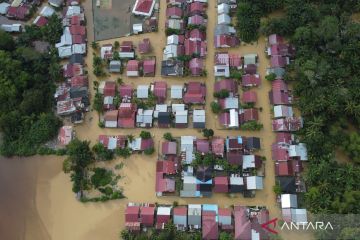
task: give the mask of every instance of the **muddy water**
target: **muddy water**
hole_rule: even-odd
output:
[[[224,194],[214,194],[212,198],[196,199],[182,199],[175,197],[167,197],[159,198],[155,196],[155,170],[156,154],[152,157],[146,157],[142,155],[135,155],[125,160],[118,159],[103,165],[110,168],[123,161],[125,167],[118,172],[123,177],[119,184],[123,189],[127,199],[113,201],[105,203],[94,203],[82,204],[76,201],[74,195],[71,191],[70,177],[61,172],[61,159],[52,157],[44,158],[30,158],[30,161],[21,161],[13,163],[8,161],[2,161],[0,170],[6,173],[3,178],[11,179],[13,175],[22,180],[22,184],[8,185],[5,180],[0,182],[1,192],[9,193],[0,197],[5,204],[0,204],[0,234],[13,234],[0,239],[30,239],[77,240],[108,239],[113,240],[118,239],[119,232],[124,225],[124,207],[129,201],[136,202],[147,202],[170,203],[177,200],[180,204],[197,203],[215,203],[221,206],[229,206],[234,204],[253,205],[266,205],[270,211],[271,217],[279,217],[280,213],[272,188],[274,184],[274,165],[271,159],[270,145],[274,140],[274,135],[271,130],[271,113],[267,95],[271,85],[264,80],[261,87],[257,88],[258,100],[257,107],[264,109],[260,114],[260,120],[264,125],[264,129],[258,132],[246,132],[238,130],[226,131],[216,130],[216,135],[224,137],[233,135],[258,136],[262,141],[262,149],[259,153],[267,158],[265,170],[265,189],[257,193],[254,199],[245,199],[240,196],[230,198]],[[162,78],[160,72],[160,62],[166,41],[165,34],[165,15],[166,1],[161,0],[159,32],[100,42],[100,45],[116,41],[132,40],[136,45],[145,37],[150,39],[154,50],[150,55],[156,56],[157,60],[156,78],[138,78],[130,79],[125,76],[121,76],[125,83],[134,85],[151,83],[155,80],[166,80],[169,85],[182,83],[190,80],[206,82],[207,86],[207,128],[216,129],[218,119],[210,111],[210,103],[213,99],[213,62],[215,51],[212,38],[216,21],[216,1],[209,1],[207,34],[208,38],[208,55],[206,61],[206,69],[209,75],[205,78]],[[99,134],[129,134],[138,135],[142,129],[127,130],[117,129],[100,129],[97,124],[97,113],[91,111],[86,117],[84,124],[75,127],[78,137],[95,143]],[[259,72],[261,76],[265,76],[265,70],[268,64],[264,51],[265,47],[265,39],[261,37],[255,45],[243,45],[238,48],[230,49],[229,52],[241,54],[254,53],[259,54]],[[188,135],[195,135],[200,137],[201,133],[193,129],[171,129],[173,136]],[[96,79],[92,73],[92,50],[89,46],[89,52],[86,61],[88,68],[91,92],[93,90],[92,81]],[[87,0],[84,4],[88,25],[92,27],[92,20],[91,1]],[[157,150],[163,134],[167,130],[153,129],[151,131],[155,139]],[[89,26],[88,31],[89,44],[93,39],[93,34]],[[16,220],[12,225],[9,220],[4,222],[2,216]],[[114,80],[120,76],[112,75],[104,80]],[[18,197],[13,201],[16,195],[21,193],[22,197]],[[284,239],[297,239],[293,237]]]

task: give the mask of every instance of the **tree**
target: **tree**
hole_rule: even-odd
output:
[[[221,232],[219,238],[219,240],[232,240],[233,238],[230,233],[225,232]]]
[[[117,41],[115,41],[114,44],[114,49],[117,50],[119,49],[120,45],[121,44]]]
[[[94,40],[91,44],[91,46],[94,51],[98,50],[99,46],[100,45],[96,42]]]
[[[134,138],[135,138],[134,135],[130,135],[132,134],[128,135],[127,134],[127,138],[129,142],[133,142]]]
[[[102,143],[98,143],[94,145],[92,149],[95,154],[96,157],[95,158],[100,161],[107,161],[112,160],[114,156],[114,152],[106,148],[105,147]]]
[[[218,114],[222,111],[220,104],[216,102],[212,102],[210,105],[211,109],[213,113]]]
[[[116,80],[118,85],[123,85],[123,83],[124,83],[122,78],[117,78],[117,80]]]
[[[258,36],[258,30],[260,26],[260,18],[259,14],[255,12],[250,3],[241,2],[238,4],[236,16],[237,18],[237,22],[236,26],[238,34],[241,40],[248,43],[257,40]]]
[[[224,89],[223,89],[218,92],[216,92],[212,95],[214,95],[214,97],[223,99],[229,97],[230,94],[228,90]]]
[[[353,161],[356,163],[360,163],[360,136],[358,133],[354,132],[353,132],[349,134],[347,138],[341,145],[345,152],[351,159]]]
[[[94,100],[93,107],[99,114],[103,112],[103,95],[101,93],[97,92],[95,95]]]
[[[53,14],[49,19],[48,23],[42,28],[41,29],[41,30],[44,40],[48,41],[50,44],[55,45],[58,41],[59,43],[62,33],[63,35],[63,30],[62,21],[58,16],[57,14]]]
[[[171,133],[167,132],[168,133],[164,133],[163,138],[168,141],[173,141],[174,139]]]
[[[131,156],[131,149],[127,148],[116,148],[115,151],[116,155],[124,158],[129,158],[127,157]]]
[[[11,51],[14,49],[15,45],[15,43],[11,35],[8,33],[2,30],[0,30],[0,50]]]
[[[141,131],[140,136],[142,139],[150,139],[151,137],[151,133],[147,131]]]
[[[151,148],[145,149],[144,152],[146,155],[152,155],[155,151],[155,150],[152,146]]]
[[[206,128],[202,130],[203,136],[207,138],[208,139],[212,137],[213,137],[214,133],[215,132],[211,129],[208,129]]]
[[[271,82],[275,80],[276,80],[276,74],[275,73],[271,73],[267,75],[266,74],[265,79]]]

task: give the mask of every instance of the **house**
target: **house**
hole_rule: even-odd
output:
[[[247,64],[249,65],[245,65],[244,68],[244,73],[247,74],[253,75],[257,74],[257,65],[253,64]]]
[[[72,46],[60,46],[62,47],[58,47],[58,56],[63,59],[66,58],[70,57],[72,54]]]
[[[126,147],[127,137],[125,136],[120,136],[122,135],[115,136],[99,135],[99,143],[103,144],[106,148],[110,150],[114,150],[117,148],[124,148]]]
[[[138,85],[137,90],[137,95],[136,93],[137,98],[142,99],[147,99],[149,96],[149,85]]]
[[[181,136],[181,144],[180,151],[184,153],[185,153],[185,159],[181,159],[188,164],[191,164],[193,160],[194,156],[194,142],[196,139],[196,137],[192,136]]]
[[[151,227],[154,225],[155,217],[155,207],[153,206],[144,206],[140,207],[140,217],[141,225],[145,227]]]
[[[176,6],[180,7],[184,5],[186,2],[186,0],[166,0],[167,4],[170,6]]]
[[[293,110],[291,106],[279,105],[275,105],[273,109],[274,114],[274,118],[293,117],[294,115]]]
[[[170,112],[159,112],[158,115],[158,127],[161,128],[169,128],[171,124],[172,120],[172,117]]]
[[[228,128],[238,128],[239,126],[239,114],[238,110],[234,109],[230,109],[230,111],[228,112],[222,113],[220,116],[220,124]]]
[[[231,67],[235,68],[239,70],[242,68],[242,58],[237,54],[229,54],[229,63],[230,67]]]
[[[228,91],[230,94],[231,95],[237,95],[238,93],[238,87],[237,82],[233,79],[222,79],[222,80],[215,82],[214,87],[214,91],[217,93],[224,90]]]
[[[7,11],[7,15],[6,16],[10,19],[17,19],[22,21],[26,20],[30,13],[30,7],[28,4],[24,4],[16,7],[12,4],[8,9]],[[21,4],[21,1],[20,2]]]
[[[243,58],[244,66],[249,65],[257,65],[258,61],[258,55],[256,54],[245,54]]]
[[[234,27],[229,25],[221,24],[219,26],[219,24],[215,26],[215,29],[214,36],[218,36],[222,35],[226,36],[227,35],[233,35],[233,37],[236,33],[236,31]]]
[[[288,146],[284,144],[272,144],[272,159],[276,161],[285,161],[289,160],[289,155]]]
[[[192,40],[205,41],[206,41],[206,32],[202,31],[197,28],[193,29],[192,30],[187,32],[186,34],[186,38],[188,38]]]
[[[166,17],[169,18],[177,19],[181,19],[183,15],[183,10],[179,7],[174,6],[172,7],[168,7],[166,10]]]
[[[228,177],[224,176],[218,176],[214,178],[214,187],[213,191],[217,193],[227,193],[229,189],[229,181]]]
[[[110,96],[114,97],[116,92],[116,83],[114,82],[106,81],[104,86],[103,93],[103,94],[106,98],[106,96]]]
[[[276,143],[280,144],[282,143],[286,144],[290,144],[294,141],[294,137],[293,134],[285,132],[277,132],[276,135]]]
[[[59,131],[58,137],[58,141],[61,146],[65,146],[69,144],[74,137],[74,133],[73,128],[72,126],[62,126]]]
[[[205,128],[206,121],[205,110],[194,109],[193,112],[193,127],[196,128]]]
[[[302,161],[306,161],[308,160],[307,151],[306,145],[304,143],[300,143],[296,145],[290,145],[289,148],[289,155],[291,158],[295,158],[300,160]]]
[[[306,209],[301,209],[295,208],[297,209],[282,209],[282,213],[283,219],[285,222],[292,222],[299,225],[303,225],[307,223],[308,222],[307,217],[307,213]]]
[[[177,153],[177,144],[176,142],[172,142],[166,141],[162,143],[162,154],[165,155],[176,155]]]
[[[275,175],[278,176],[292,176],[303,171],[303,169],[302,162],[299,160],[290,160],[286,161],[276,161],[275,164]]]
[[[169,45],[166,45],[163,51],[163,59],[166,60],[177,58],[179,56],[184,55],[184,53],[185,49],[183,45],[171,44],[167,44]]]
[[[67,5],[70,6],[75,6],[80,4],[80,0],[67,0]]]
[[[243,164],[243,153],[239,151],[228,151],[226,155],[228,163],[231,165],[236,166],[242,166]]]
[[[234,228],[232,218],[232,210],[228,208],[219,208],[218,211],[218,223],[221,230],[225,231],[232,232]]]
[[[259,119],[258,113],[258,109],[254,108],[249,108],[247,109],[242,109],[239,111],[239,115],[244,115],[243,116],[243,118],[240,116],[241,120],[242,118],[244,122],[254,121],[258,121]]]
[[[1,24],[0,27],[0,29],[6,32],[14,33],[18,33],[22,31],[22,25],[20,24]]]
[[[165,23],[166,28],[168,29],[183,30],[185,25],[183,20],[181,19],[167,19]]]
[[[146,77],[151,77],[155,76],[155,72],[156,68],[155,69],[156,64],[156,60],[154,59],[147,59],[143,61],[143,75]]]
[[[194,15],[188,18],[188,25],[198,25],[205,26],[207,21],[206,20],[203,16],[197,14],[195,15]]]
[[[242,101],[247,104],[255,104],[257,101],[257,93],[255,91],[247,90],[249,91],[244,91],[242,97]]]
[[[127,76],[130,77],[138,77],[139,75],[139,61],[137,60],[129,60],[127,63]]]
[[[114,110],[112,111],[107,111],[104,115],[104,119],[105,127],[110,128],[114,128],[118,127],[118,110]]]
[[[277,43],[279,44],[274,44],[269,47],[268,46],[267,52],[269,56],[278,56],[276,55],[287,57],[292,57],[295,53],[295,49],[292,45],[281,43]]]
[[[205,84],[197,82],[189,82],[185,90],[184,98],[184,103],[187,104],[204,104],[205,102],[206,91],[206,87]]]
[[[61,101],[57,101],[57,114],[61,116],[64,115],[66,115],[74,113],[77,109],[75,104],[77,103],[75,101],[71,99],[66,99],[68,100]]]
[[[188,207],[188,225],[190,229],[201,229],[201,222],[202,212],[202,208],[200,204],[189,204]]]
[[[202,196],[209,197],[211,196],[212,192],[212,182],[213,184],[212,175],[212,170],[210,167],[206,166],[198,166],[196,170],[196,181],[199,187],[199,190]]]
[[[188,211],[187,207],[180,206],[173,208],[173,224],[176,226],[177,230],[182,230],[182,231],[187,229],[187,211]]]
[[[290,62],[289,57],[286,57],[278,55],[272,55],[270,59],[270,64],[271,68],[279,68],[277,67],[283,68],[287,65],[291,63]]]
[[[288,94],[290,93],[287,85],[284,81],[280,79],[277,79],[272,82],[272,90],[269,92],[269,96],[270,102],[272,105],[287,105],[292,103],[292,99],[290,95]]]
[[[146,54],[150,52],[151,51],[151,47],[150,40],[148,38],[144,38],[146,39],[142,39],[144,40],[140,42],[138,46],[139,52],[142,54]]]
[[[69,59],[70,64],[77,64],[75,63],[79,64],[84,65],[84,58],[83,54],[72,54]]]
[[[257,176],[249,176],[245,178],[246,188],[248,190],[259,190],[263,189],[263,177]]]
[[[161,70],[161,75],[164,76],[183,76],[184,70],[184,64],[182,61],[171,59],[172,60],[168,60],[162,61]]]
[[[228,98],[219,99],[219,101],[218,101],[222,109],[226,110],[231,109],[238,109],[239,107],[239,99],[236,97],[226,97]]]
[[[196,14],[201,15],[205,14],[206,10],[206,4],[199,2],[192,2],[192,4],[191,2],[189,6],[188,4],[188,12],[189,16],[196,15]]]
[[[131,85],[127,85],[123,84],[125,85],[120,85],[118,88],[118,90],[120,97],[125,98],[131,98],[132,96],[133,89]]]
[[[202,154],[206,154],[210,152],[210,145],[208,140],[206,139],[197,139],[195,142],[197,152],[201,153]]]
[[[225,13],[220,14],[218,16],[217,23],[220,24],[231,24],[231,19],[229,15]]]
[[[33,24],[39,27],[45,26],[48,22],[47,18],[46,18],[42,16],[37,16],[33,22]]]
[[[268,74],[272,74],[273,72],[276,76],[276,79],[283,79],[285,74],[285,69],[283,68],[267,68],[266,73]]]
[[[240,40],[235,36],[231,35],[220,34],[222,35],[215,35],[214,38],[214,42],[215,48],[229,48],[238,46],[240,44]]]
[[[56,8],[57,8],[61,7],[64,3],[64,0],[49,0],[48,3],[52,6]]]
[[[143,33],[143,24],[141,23],[134,23],[132,26],[133,33],[136,34]]]
[[[280,176],[276,177],[276,183],[279,185],[282,192],[283,193],[296,194],[297,190],[296,181],[294,176]]]
[[[253,151],[254,150],[259,150],[261,147],[260,142],[260,138],[256,137],[248,137],[246,140],[246,149]]]
[[[55,13],[55,11],[52,7],[48,6],[44,6],[41,10],[39,14],[41,16],[49,18],[50,17]]]
[[[298,207],[297,196],[296,194],[281,194],[281,208],[296,208]]]
[[[226,140],[226,150],[227,152],[234,151],[239,151],[244,149],[244,145],[245,139],[241,136],[237,136],[235,137],[227,137]]]
[[[202,214],[202,239],[207,240],[214,240],[218,239],[219,236],[217,218],[218,218],[216,212],[212,211],[203,211]]]
[[[72,47],[72,54],[86,54],[86,44],[73,44]]]
[[[77,87],[81,87],[88,86],[88,78],[85,76],[75,76],[70,79],[70,84],[72,88]]]
[[[194,58],[190,60],[189,65],[189,66],[191,73],[192,76],[202,76],[203,74],[204,68],[204,64],[203,59],[199,58]]]
[[[246,74],[242,76],[242,86],[245,87],[255,87],[260,85],[261,83],[260,76],[257,74]]]
[[[174,160],[164,160],[160,161],[161,160],[157,161],[156,168],[157,170],[155,171],[163,173],[165,175],[173,175],[177,173],[178,168],[178,164],[174,162],[176,161]]]
[[[168,112],[168,105],[166,104],[157,104],[155,105],[154,118],[158,118],[158,114],[161,112]]]
[[[229,14],[230,10],[230,6],[226,3],[222,3],[217,6],[217,11],[218,15],[223,14]]]
[[[268,43],[271,47],[271,45],[283,43],[284,41],[283,37],[280,36],[276,34],[271,34],[273,35],[269,35],[268,38]]]
[[[134,128],[135,126],[135,119],[136,111],[137,109],[136,104],[130,103],[121,103],[119,107],[118,116],[118,127],[121,128]]]
[[[78,76],[83,75],[83,68],[81,64],[67,64],[63,65],[63,76],[66,78],[71,78],[75,76]]]
[[[188,110],[179,110],[174,113],[175,121],[175,128],[186,128],[188,125]]]
[[[215,64],[214,69],[214,73],[216,77],[221,77],[221,76],[225,77],[229,77],[230,75],[229,61],[229,57],[228,53],[216,53],[214,58]]]
[[[2,15],[6,15],[11,5],[9,3],[3,2],[1,3],[0,4],[0,14]]]
[[[146,139],[139,138],[135,138],[133,141],[128,143],[129,147],[134,151],[144,151],[150,149],[154,147],[154,142],[152,138]]]
[[[185,39],[184,35],[173,35],[175,34],[168,36],[167,39],[167,45],[178,45],[183,44]]]
[[[286,118],[276,119],[272,120],[272,127],[273,131],[278,132],[291,132],[300,130],[303,126],[303,123],[302,118],[293,117],[291,118]]]
[[[109,64],[109,72],[114,73],[120,73],[121,71],[121,61],[119,60],[111,60]]]
[[[156,215],[156,229],[164,229],[166,223],[170,222],[171,215],[171,211],[172,207],[168,206],[161,206],[157,208]]]
[[[229,192],[232,193],[241,193],[245,190],[244,181],[243,177],[242,177],[239,175],[235,174],[231,174],[230,179],[229,188]]]
[[[182,99],[183,97],[183,86],[181,85],[172,85],[171,87],[170,94],[171,99]]]
[[[145,17],[150,17],[152,14],[155,4],[155,0],[136,0],[134,7],[132,11],[133,14]]]
[[[261,157],[256,155],[243,155],[243,167],[242,165],[243,170],[252,169],[256,169],[261,167],[262,163]]]
[[[137,127],[143,127],[148,128],[152,127],[153,123],[153,116],[154,110],[147,109],[147,110],[142,109],[138,109],[136,117],[136,123]]]
[[[203,41],[195,39],[188,38],[187,40],[186,38],[184,43],[185,49],[185,55],[190,56],[196,55],[200,57],[205,57],[207,53],[207,46],[206,41]]]
[[[235,232],[234,239],[237,240],[248,239],[252,239],[251,234],[251,223],[249,220],[247,208],[242,206],[234,206],[234,214]]]
[[[130,203],[126,206],[125,213],[125,228],[130,231],[133,232],[140,232],[140,206],[130,205]]]
[[[158,103],[164,103],[167,97],[167,83],[164,81],[155,81],[153,89],[153,93],[156,98]]]
[[[200,191],[196,188],[198,188],[198,186],[196,182],[196,178],[194,176],[190,175],[184,175],[183,180],[183,188],[180,192],[180,196],[183,197],[199,197],[201,196]],[[186,172],[185,172],[186,174],[190,174]],[[184,171],[182,172],[184,173]]]
[[[222,138],[218,137],[214,137],[211,142],[211,147],[213,154],[217,155],[218,156],[223,157],[224,155],[225,144],[225,140]]]
[[[136,56],[135,55],[133,43],[132,41],[123,41],[120,45],[119,57],[121,58],[132,59]]]
[[[101,58],[106,60],[108,59],[112,59],[113,55],[113,48],[112,44],[106,44],[101,47],[100,54]]]

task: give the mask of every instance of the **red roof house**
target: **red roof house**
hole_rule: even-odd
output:
[[[291,144],[292,142],[292,134],[290,133],[283,132],[279,132],[277,133],[276,134],[276,143],[282,143]]]
[[[227,193],[228,191],[228,186],[229,184],[228,177],[224,176],[218,176],[214,178],[214,192],[221,193]]]
[[[234,209],[235,232],[234,238],[236,239],[234,240],[252,239],[251,234],[251,223],[247,215],[247,211],[246,207],[240,206],[235,206]]]
[[[234,67],[239,68],[242,66],[242,60],[240,56],[236,54],[229,54],[229,61],[230,67]]]
[[[99,143],[103,144],[106,148],[110,149],[119,148],[125,148],[127,139],[127,138],[128,137],[119,135],[117,136],[99,135]],[[116,141],[114,146],[110,146],[113,144],[111,141],[111,140],[115,139]],[[110,142],[110,145],[109,144]]]
[[[190,39],[197,40],[206,41],[206,33],[202,31],[201,32],[200,30],[196,28],[194,29],[189,32],[188,31],[187,38],[192,38]]]
[[[238,92],[238,87],[237,82],[233,79],[225,79],[215,82],[214,87],[214,91],[216,92],[220,92],[222,90],[226,90],[234,95],[236,95]]]
[[[106,97],[106,96],[110,96],[114,97],[115,95],[116,88],[116,84],[117,83],[108,81],[106,82],[105,83],[103,95]]]
[[[137,222],[139,221],[140,213],[140,207],[138,206],[127,206],[125,210],[125,222]]]
[[[135,126],[135,121],[136,111],[137,109],[136,104],[130,103],[121,103],[119,107],[118,120],[118,127],[123,128],[134,128]]]
[[[72,40],[73,44],[82,44],[86,43],[86,36],[84,35],[72,35]]]
[[[48,22],[47,18],[46,18],[43,16],[39,16],[34,20],[34,24],[39,27],[45,26]]]
[[[217,240],[219,236],[218,228],[218,224],[216,220],[217,219],[216,212],[214,211],[203,211],[202,214],[202,239],[207,240]]]
[[[142,39],[144,40],[140,42],[138,46],[139,50],[140,53],[143,54],[149,53],[151,50],[151,46],[150,41],[147,37],[146,39]]]
[[[151,16],[155,4],[155,0],[137,0],[135,4],[132,12],[137,15],[150,16]]]
[[[144,151],[146,150],[154,147],[154,142],[152,138],[148,138],[150,139],[141,139],[140,151]]]
[[[257,74],[257,65],[253,64],[249,64],[244,66],[244,70],[245,74],[250,74],[252,75]]]
[[[85,35],[86,33],[86,28],[85,26],[77,25],[71,25],[70,28],[70,33],[73,35]]]
[[[176,142],[172,142],[166,141],[162,143],[162,154],[167,155],[176,155],[177,153],[177,144]]]
[[[212,151],[215,155],[223,157],[224,153],[225,144],[225,140],[222,138],[216,137],[212,139],[211,144]]]
[[[219,225],[222,231],[232,232],[234,228],[232,220],[232,210],[228,208],[219,208],[218,211],[219,221]]]
[[[140,208],[141,210],[140,216],[141,224],[144,226],[148,227],[152,227],[154,224],[155,207],[151,206],[144,206]]]
[[[243,91],[242,101],[245,103],[256,103],[257,101],[257,93],[254,91],[245,91],[244,93]]]
[[[203,72],[204,66],[204,64],[203,59],[199,58],[194,58],[190,60],[189,65],[189,66],[192,76],[201,76]]]
[[[272,127],[273,131],[280,132],[291,132],[300,130],[303,126],[303,122],[302,118],[292,117],[288,118],[274,119],[272,122]]]
[[[280,144],[272,144],[272,159],[276,161],[285,161],[289,160],[289,153],[287,147]]]
[[[283,162],[276,161],[275,164],[275,172],[276,176],[292,176],[294,174],[293,171],[291,161],[281,161]]]
[[[240,40],[235,36],[227,35],[216,35],[214,38],[214,43],[216,48],[228,48],[237,46],[240,44]]]
[[[123,41],[120,46],[120,52],[132,52],[133,50],[133,42],[131,41]]]
[[[269,93],[269,95],[270,103],[274,105],[289,104],[291,103],[291,98],[289,94],[288,86],[287,85],[283,80],[279,79],[278,79],[272,82],[272,89]]]
[[[156,75],[155,74],[156,60],[154,59],[148,59],[143,61],[143,72],[144,76],[148,77],[152,77]]]
[[[197,40],[193,40],[189,38],[187,40],[186,38],[184,43],[185,49],[185,55],[190,56],[191,56],[194,54],[195,54],[201,57],[205,57],[207,53],[207,45],[205,41]]]
[[[132,96],[133,89],[131,85],[120,85],[118,88],[118,90],[119,94],[122,98],[127,97],[131,98]]]
[[[270,66],[273,68],[283,68],[287,65],[289,64],[289,59],[286,57],[278,55],[272,55],[270,61]]]
[[[166,10],[166,16],[167,18],[171,18],[180,19],[181,18],[183,14],[183,10],[179,7],[168,7]]]
[[[282,43],[284,42],[284,40],[282,36],[275,34],[273,34],[268,37],[268,41],[269,45],[272,45]]]
[[[247,74],[242,76],[242,86],[245,87],[250,87],[259,86],[261,83],[260,76],[256,74]]]
[[[175,191],[175,179],[165,178],[164,177],[162,172],[157,172],[156,175],[156,182],[155,189],[156,193],[160,195],[160,196],[164,193],[174,193]]]
[[[248,109],[244,109],[243,112],[244,118],[244,122],[253,121],[257,121],[259,118],[258,113],[258,109],[254,108],[250,108]]]
[[[239,151],[229,151],[226,156],[229,163],[229,164],[239,166],[241,166],[243,162],[243,154]]]
[[[203,25],[205,24],[205,20],[203,16],[199,15],[195,14],[197,15],[194,15],[188,18],[188,24],[191,25]]]
[[[206,139],[197,139],[195,145],[196,143],[196,148],[197,152],[204,154],[209,153],[210,149],[210,145],[208,140]]]
[[[186,88],[186,91],[184,95],[184,103],[187,104],[203,104],[205,103],[206,89],[205,84],[197,82],[189,82]]]
[[[194,2],[190,4],[189,9],[189,15],[193,15],[197,14],[201,15],[205,13],[206,11],[206,5],[204,3],[198,2]]]
[[[223,126],[228,127],[230,123],[230,113],[228,112],[224,112],[220,114],[219,119],[219,123]]]
[[[156,168],[156,172],[158,173],[162,173],[166,175],[171,175],[176,174],[177,170],[177,167],[175,161],[169,160],[164,160],[162,161],[157,161]]]
[[[159,103],[164,103],[167,97],[167,83],[164,81],[156,81],[154,84],[154,95],[156,96],[158,104]]]
[[[127,71],[138,71],[139,67],[139,61],[137,60],[129,60],[127,63]]]
[[[71,87],[79,87],[88,86],[88,80],[86,76],[75,76],[73,77],[72,77],[70,81],[71,81]]]

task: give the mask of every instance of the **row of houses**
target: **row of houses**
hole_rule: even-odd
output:
[[[70,116],[73,123],[79,123],[83,121],[84,116],[84,112],[88,111],[88,108],[90,104],[88,86],[88,80],[84,68],[84,57],[86,54],[86,35],[85,16],[82,8],[77,1],[67,1],[67,5],[63,9],[63,14],[62,23],[64,30],[60,42],[56,44],[60,58],[67,59],[67,63],[63,65],[62,71],[65,81],[57,87],[56,92],[54,97],[57,102],[57,114],[60,116]]]
[[[190,109],[189,106],[194,104],[201,105],[205,105],[206,89],[205,84],[194,82],[190,82],[184,85],[177,85],[171,86],[169,90],[166,81],[156,81],[149,85],[140,85],[134,90],[132,86],[123,84],[117,88],[115,82],[102,81],[99,87],[99,93],[103,95],[104,107],[105,112],[104,117],[104,123],[105,127],[131,128],[138,127],[143,127],[147,128],[155,126],[162,128],[167,128],[171,127],[180,128],[185,128],[189,126],[189,117],[191,116],[193,128],[205,128],[205,110],[198,108]],[[151,98],[155,98],[156,101],[153,107],[147,106],[143,106],[142,103],[146,103]],[[121,102],[118,108],[114,102],[115,97],[120,98]],[[166,103],[168,96],[175,102],[170,104]],[[139,105],[135,104],[136,101]]]
[[[206,34],[207,16],[206,14],[207,2],[203,1],[179,1],[167,1],[167,5],[166,14],[167,18],[166,23],[167,39],[167,43],[163,51],[162,74],[164,76],[182,76],[186,73],[185,69],[189,69],[189,74],[193,76],[204,76],[204,59],[207,53]],[[183,56],[188,56],[185,60]]]
[[[228,48],[235,47],[240,45],[240,40],[236,35],[236,31],[232,24],[232,20],[231,15],[237,7],[236,0],[226,1],[218,0],[217,11],[217,25],[215,26],[214,37],[214,46],[217,48]]]
[[[41,5],[42,1],[40,0],[14,0],[10,2],[4,2],[0,3],[0,14],[5,16],[10,19],[20,20],[21,21],[25,21],[29,19],[30,17],[31,12],[39,6]]]
[[[129,139],[128,136],[118,135],[99,135],[98,140],[106,149],[111,150],[121,149],[128,148],[133,152],[141,152],[154,148],[154,140],[151,138],[147,138],[147,139],[139,137],[133,139]]]
[[[150,228],[154,228],[161,231],[167,223],[173,223],[179,231],[202,231],[202,239],[208,240],[219,239],[220,232],[226,232],[232,234],[236,240],[244,239],[257,240],[268,238],[268,233],[260,226],[269,220],[269,211],[264,207],[248,207],[236,205],[232,208],[221,208],[217,205],[213,204],[192,204],[181,206],[157,206],[154,204],[141,204],[129,203],[125,210],[125,228],[134,233],[138,233],[142,230],[146,230]]]
[[[172,195],[180,191],[180,197],[207,197],[211,196],[212,192],[219,193],[242,193],[246,196],[252,196],[256,193],[253,191],[263,189],[263,177],[254,175],[254,171],[258,170],[262,168],[262,157],[255,154],[254,152],[260,149],[260,139],[255,137],[242,137],[242,136],[222,138],[216,137],[209,141],[208,139],[199,139],[194,136],[183,136],[177,141],[166,141],[162,143],[161,154],[157,163],[156,192],[157,196]],[[196,158],[210,155],[215,158],[222,159],[230,166],[234,166],[235,170],[231,171],[216,163],[212,166],[193,166],[193,162]],[[182,189],[175,189],[175,184],[176,178],[181,176]]]
[[[289,64],[295,53],[294,47],[289,44],[285,43],[284,39],[278,35],[274,34],[269,36],[266,51],[270,59],[270,66],[268,73],[275,74],[275,80],[272,81],[272,88],[269,94],[270,103],[273,107],[273,118],[272,123],[273,129],[276,133],[276,141],[272,145],[272,158],[275,162],[275,166],[276,184],[279,186],[282,193],[278,200],[281,204],[283,220],[287,222],[293,222],[299,224],[307,223],[307,214],[306,209],[302,209],[298,208],[297,193],[305,191],[305,186],[300,174],[303,172],[303,163],[308,160],[306,145],[296,140],[293,133],[301,129],[303,124],[302,119],[295,116],[292,106],[293,100],[292,93],[287,84],[283,79],[285,71],[285,67]]]

